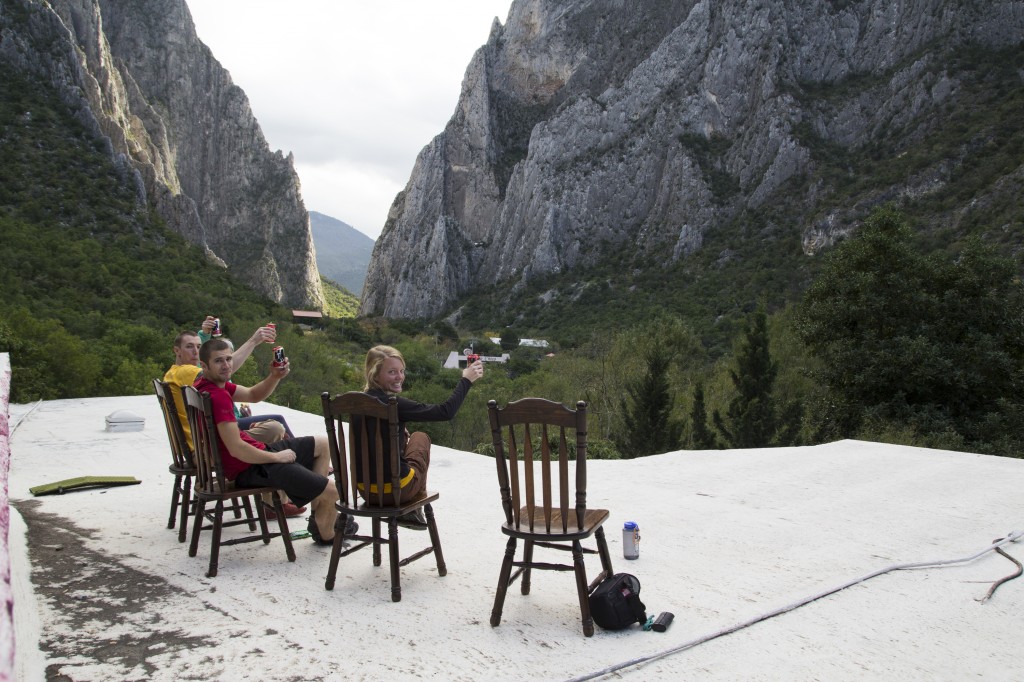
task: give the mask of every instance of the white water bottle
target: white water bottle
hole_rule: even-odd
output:
[[[623,534],[623,554],[625,559],[632,560],[638,559],[639,555],[639,546],[640,540],[639,527],[637,523],[632,521],[628,521],[624,523]]]

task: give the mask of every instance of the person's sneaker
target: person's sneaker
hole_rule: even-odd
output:
[[[402,515],[397,518],[397,525],[414,530],[426,530],[428,526],[426,519],[421,508]]]
[[[334,539],[326,540],[322,539],[317,525],[313,517],[309,517],[307,528],[314,543],[319,546],[333,546]]]
[[[358,532],[359,526],[358,524],[352,516],[348,516],[346,521],[344,533],[344,537],[352,537]]]
[[[282,505],[285,517],[295,517],[300,516],[306,512],[307,507],[298,507],[290,502],[286,502]]]

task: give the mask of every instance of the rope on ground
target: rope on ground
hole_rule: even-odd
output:
[[[1016,572],[997,581],[991,586],[988,592],[984,597],[977,599],[980,603],[984,603],[990,599],[998,588],[1003,584],[1020,576],[1024,573],[1024,567],[1021,562],[1007,553],[1000,547],[996,547],[995,551],[1015,564],[1017,568]],[[998,542],[1002,539],[997,539],[992,542]]]
[[[10,429],[9,436],[13,436],[14,433],[18,426],[41,405],[43,401],[39,400],[24,414],[18,419]]]
[[[811,603],[817,600],[876,577],[897,570],[908,570],[940,567],[971,562],[993,550],[999,551],[1000,547],[1010,542],[1016,542],[1024,535],[1024,531],[1013,531],[1003,538],[971,556],[954,559],[940,560],[891,565],[793,603],[728,627],[688,641],[673,648],[613,665],[598,671],[573,678],[567,682],[581,682],[594,679],[631,667],[651,662],[688,649],[729,634]],[[1012,576],[1002,580],[993,587],[992,592],[1000,583],[1017,576]]]

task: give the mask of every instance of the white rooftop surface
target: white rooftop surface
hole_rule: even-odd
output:
[[[793,680],[878,679],[917,680],[1024,680],[1021,634],[1024,623],[1024,578],[1007,582],[986,603],[979,602],[993,583],[1017,570],[1007,558],[985,548],[1024,527],[1024,460],[851,441],[801,448],[681,452],[630,460],[589,462],[589,503],[612,510],[606,526],[615,570],[638,575],[649,615],[671,610],[676,618],[667,631],[581,632],[572,573],[535,571],[529,597],[510,586],[500,627],[491,628],[489,617],[505,541],[493,460],[435,446],[429,486],[442,494],[435,507],[448,574],[440,578],[430,556],[402,568],[403,601],[391,603],[386,551],[382,567],[373,567],[369,547],[342,559],[334,592],[323,590],[330,550],[296,540],[297,561],[288,563],[280,540],[222,548],[219,576],[207,579],[208,536],[194,559],[166,526],[171,490],[169,447],[155,396],[52,401],[11,407],[11,550],[14,563],[18,660],[25,681],[63,674],[73,680],[155,679],[371,680],[407,677],[461,680],[566,680],[678,649],[674,653],[619,669],[606,679]],[[972,561],[942,567],[888,572],[766,620],[693,646],[687,645],[893,565],[965,558],[981,553]],[[32,498],[29,487],[83,475],[135,475],[142,484]],[[82,543],[37,547],[32,590],[28,590],[24,543],[32,543],[39,514],[75,531]],[[280,412],[299,435],[324,433],[323,418],[272,405],[253,413]],[[121,408],[146,418],[143,431],[106,433],[104,417]],[[637,521],[642,539],[639,560],[622,559],[622,524]],[[53,562],[80,563],[80,579],[72,585],[47,585]],[[406,549],[426,542],[426,534],[402,529],[399,537]],[[143,663],[128,663],[117,653],[136,639]],[[1003,549],[1020,559],[1024,543],[1010,542]],[[587,556],[588,575],[599,570],[596,556]],[[14,507],[28,510],[29,532]],[[41,640],[59,653],[47,654],[35,646]],[[292,519],[292,530],[305,528],[305,520]],[[538,549],[537,556],[568,557]]]

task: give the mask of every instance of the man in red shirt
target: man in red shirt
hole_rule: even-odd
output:
[[[230,382],[233,371],[232,356],[234,352],[230,342],[220,336],[202,344],[199,357],[203,372],[194,385],[198,391],[209,393],[220,445],[220,452],[225,477],[241,487],[276,486],[282,488],[295,505],[302,506],[312,503],[312,513],[308,528],[316,544],[329,545],[333,543],[335,530],[337,491],[335,484],[328,476],[330,469],[329,445],[325,436],[288,438],[268,445],[254,439],[239,429],[234,410],[233,401],[260,402],[269,397],[289,371],[288,360],[280,367],[271,367],[269,376],[250,388]],[[345,534],[354,534],[357,530],[351,518]]]

